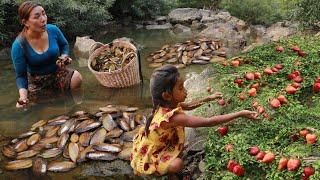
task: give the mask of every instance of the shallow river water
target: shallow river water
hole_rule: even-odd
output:
[[[19,110],[15,108],[15,103],[18,97],[15,81],[15,73],[10,59],[4,61],[0,61],[0,134],[7,137],[14,137],[29,130],[32,124],[41,119],[49,119],[56,116],[64,114],[70,114],[78,110],[83,110],[93,113],[97,111],[99,107],[109,104],[136,106],[141,109],[153,107],[149,91],[149,81],[152,70],[145,59],[151,52],[159,50],[164,44],[171,43],[181,42],[194,37],[181,37],[173,35],[166,30],[155,30],[137,29],[128,27],[109,32],[104,32],[99,35],[94,36],[94,40],[106,43],[110,42],[116,38],[125,37],[132,38],[141,48],[142,71],[144,83],[133,87],[118,89],[109,89],[100,85],[93,75],[86,66],[86,62],[72,55],[74,61],[71,66],[79,71],[82,75],[84,79],[82,87],[78,96],[72,97],[58,98],[52,97],[48,102],[31,106],[26,110]],[[3,169],[3,162],[5,158],[2,158],[2,162],[0,165],[0,179],[33,179],[35,178],[30,170],[25,170],[10,172]],[[68,173],[49,173],[43,179],[75,179],[75,174],[81,172],[81,163],[76,169]],[[208,66],[194,65],[181,70],[182,74],[190,72],[200,72]],[[73,43],[69,41],[72,48]],[[121,178],[118,175],[116,179]],[[98,179],[93,177],[91,179]]]

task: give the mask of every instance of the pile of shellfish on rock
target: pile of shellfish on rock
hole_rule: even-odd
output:
[[[111,46],[109,44],[105,45],[104,45],[103,49],[98,56],[95,57],[91,62],[91,66],[95,71],[102,72],[111,72],[116,70],[120,70],[125,66],[134,58],[135,58],[135,53],[133,49],[124,47],[115,46]]]
[[[132,141],[134,136],[142,125],[146,123],[146,117],[142,114],[138,112],[136,107],[108,105],[104,107],[100,107],[98,113],[92,114],[83,111],[79,111],[69,116],[65,115],[61,115],[49,120],[41,120],[32,125],[30,131],[24,133],[13,139],[7,144],[3,146],[2,153],[8,160],[5,165],[5,169],[10,170],[15,170],[31,168],[35,174],[39,175],[44,174],[48,171],[59,172],[64,172],[74,169],[76,165],[85,161],[92,160],[112,161],[117,159],[126,160],[130,160],[132,145]]]
[[[189,40],[182,43],[171,44],[171,45],[167,44],[163,46],[160,50],[150,54],[147,58],[147,61],[150,62],[149,67],[153,68],[157,68],[162,66],[166,64],[170,64],[174,65],[178,68],[183,68],[191,64],[200,64],[202,65],[221,61],[225,61],[226,53],[224,49],[222,48],[222,44],[220,40],[210,40],[205,38],[201,38],[196,40]]]

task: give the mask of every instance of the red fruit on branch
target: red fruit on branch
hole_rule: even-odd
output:
[[[223,127],[219,127],[218,130],[221,136],[223,136],[227,134],[228,132],[228,127],[226,126],[221,126]]]
[[[313,90],[316,92],[320,92],[320,83],[315,83],[313,86]]]
[[[272,99],[269,103],[271,107],[275,108],[279,108],[281,105],[280,101],[277,99]]]
[[[266,154],[265,154],[264,158],[262,160],[263,163],[272,163],[275,158],[275,157],[274,153],[270,152]]]
[[[250,147],[248,150],[249,154],[252,156],[253,156],[257,155],[260,151],[260,149],[256,146],[252,146],[254,147]]]
[[[277,64],[276,63],[275,68],[279,69],[277,70],[283,69],[283,65],[281,64]]]
[[[273,73],[273,72],[271,68],[267,68],[263,71],[268,75],[274,74]]]
[[[254,97],[252,96],[256,96],[257,92],[255,88],[251,88],[248,92],[249,96]]]
[[[257,72],[254,73],[254,78],[256,79],[260,79],[261,77],[261,73]]]
[[[235,167],[234,165],[233,172],[234,174],[238,176],[243,176],[245,172],[244,168],[242,166],[238,165],[236,165]]]
[[[287,169],[290,171],[294,171],[298,170],[301,164],[301,163],[299,159],[289,159],[288,163],[287,164]]]
[[[276,49],[277,52],[283,52],[284,50],[285,49],[281,46],[277,46]]]
[[[293,80],[297,83],[301,83],[303,80],[304,79],[300,76],[296,76]]]
[[[233,61],[231,61],[231,65],[234,67],[235,67],[239,66],[240,62],[241,61],[235,60]]]
[[[277,170],[278,169],[280,171],[285,170],[283,169],[287,168],[288,159],[286,157],[282,157],[279,162]]]
[[[294,46],[290,48],[295,52],[299,52],[300,50],[301,49],[297,46]]]
[[[233,160],[229,160],[227,165],[227,169],[231,172],[233,172],[233,168],[237,165],[237,162]]]
[[[245,76],[246,79],[249,80],[254,80],[254,73],[246,73]]]
[[[305,129],[304,129],[300,131],[299,134],[301,137],[305,138],[308,133],[309,135],[309,131]]]
[[[277,98],[280,102],[282,104],[288,103],[288,101],[284,95],[279,95]]]
[[[266,154],[265,152],[261,151],[256,155],[256,160],[262,160]]]
[[[285,88],[287,89],[285,89],[288,94],[295,94],[297,90],[297,89],[290,85]]]
[[[315,171],[313,167],[305,167],[304,170],[304,175],[307,177],[309,177],[315,173]]]
[[[317,141],[317,136],[314,134],[307,134],[306,136],[307,144],[315,144]]]

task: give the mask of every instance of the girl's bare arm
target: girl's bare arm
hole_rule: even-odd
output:
[[[242,111],[227,114],[214,116],[209,118],[206,118],[194,116],[189,116],[185,114],[182,113],[176,114],[172,117],[171,118],[169,123],[168,124],[164,124],[164,126],[169,127],[181,126],[188,127],[209,127],[214,126],[231,121],[239,117],[246,117],[250,119],[255,119],[256,112],[244,110]]]
[[[189,102],[184,102],[180,103],[180,107],[184,110],[192,110],[202,105],[206,102],[208,102],[216,99],[222,97],[222,93],[216,92],[218,93],[215,93],[211,95],[207,96],[197,100]]]

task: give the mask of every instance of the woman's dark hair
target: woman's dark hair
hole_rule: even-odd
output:
[[[152,75],[151,74],[150,85],[150,90],[152,98],[153,105],[153,109],[152,113],[147,120],[145,128],[145,132],[147,136],[149,132],[149,127],[153,118],[155,112],[157,108],[161,106],[165,107],[169,105],[169,102],[165,101],[162,96],[163,92],[172,93],[173,89],[174,86],[177,81],[177,80],[180,75],[177,68],[175,66],[171,65],[165,65],[165,66],[155,69]]]
[[[25,23],[29,18],[30,16],[31,11],[36,7],[39,6],[41,6],[41,4],[35,1],[25,1],[21,3],[18,9],[18,13],[20,22],[23,26],[23,30],[20,32],[19,37],[21,38],[22,42],[23,44],[25,40],[25,36],[23,32],[26,30]]]

